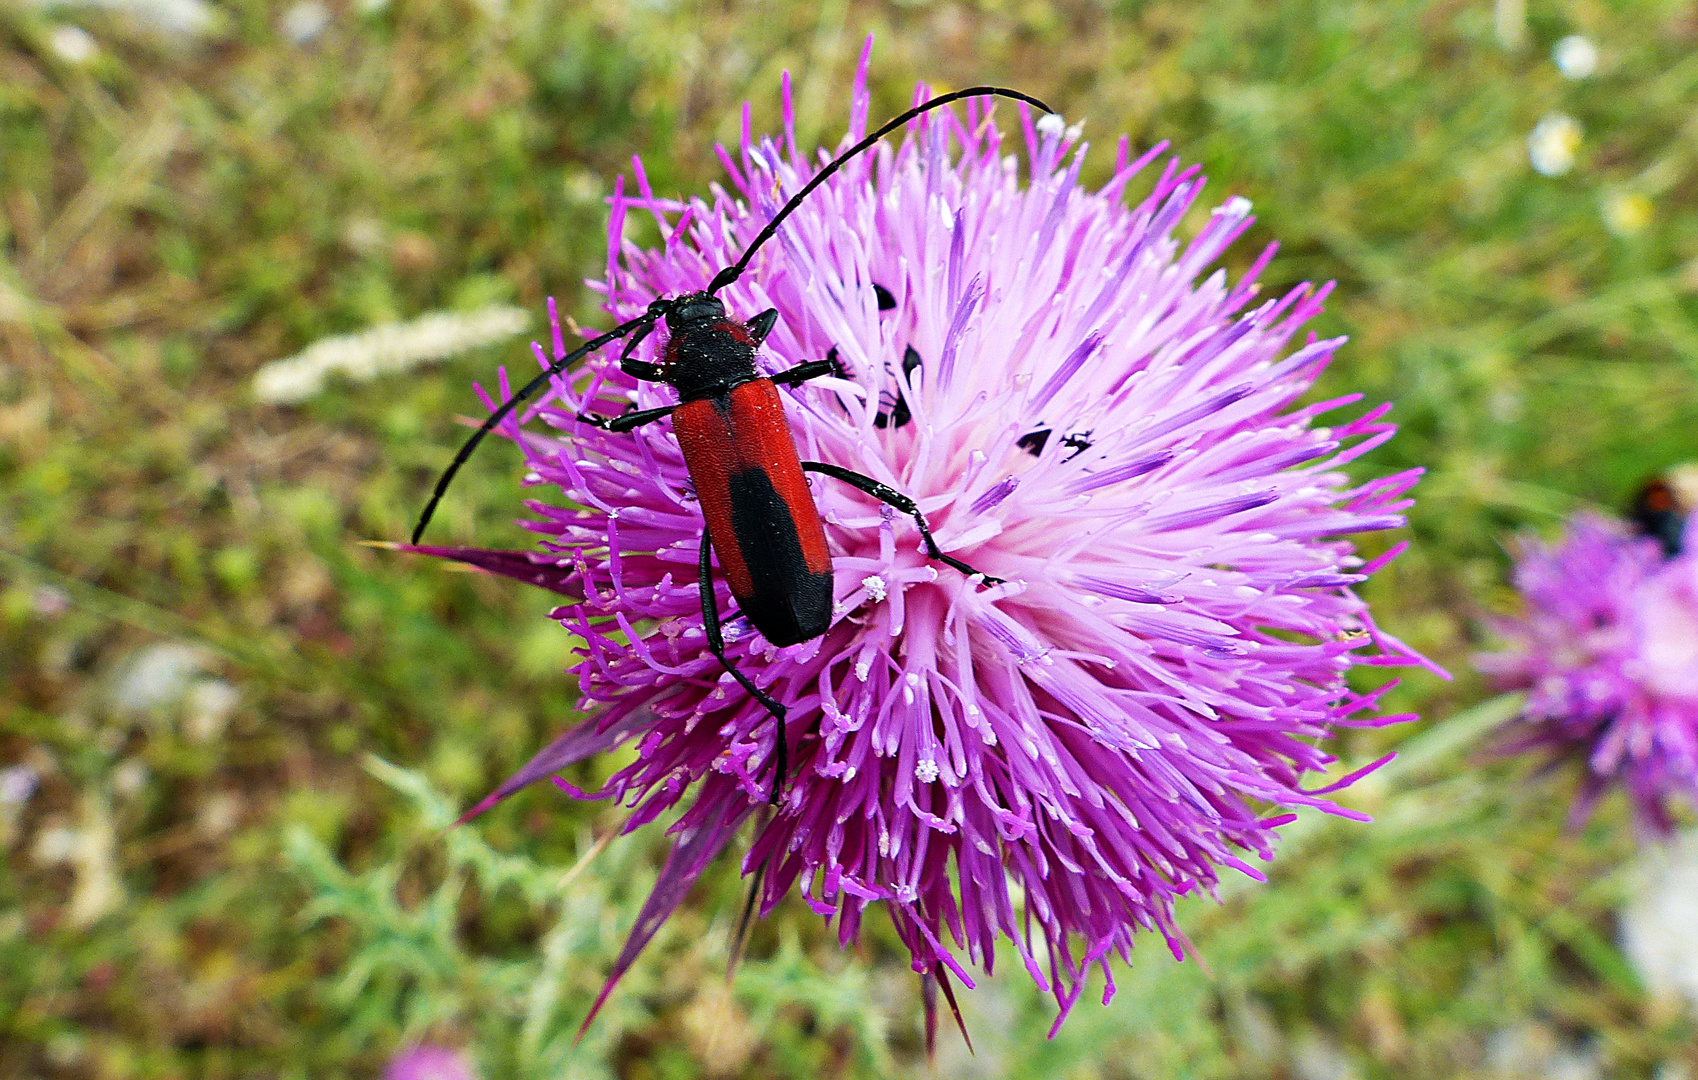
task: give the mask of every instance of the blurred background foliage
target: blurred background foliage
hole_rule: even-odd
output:
[[[1344,796],[1380,818],[1372,827],[1299,820],[1267,887],[1240,887],[1181,911],[1208,969],[1146,941],[1111,1007],[1082,1003],[1056,1041],[1042,1039],[1054,1012],[1015,969],[963,997],[978,1055],[945,1032],[935,1069],[947,1077],[1694,1076],[1694,1022],[1679,1004],[1646,992],[1616,945],[1634,838],[1616,801],[1579,834],[1563,831],[1569,777],[1478,756],[1479,734],[1503,713],[1467,668],[1482,609],[1505,604],[1503,536],[1590,503],[1616,507],[1648,472],[1693,455],[1698,406],[1698,7],[1689,0],[978,0],[974,2],[389,0],[273,5],[254,0],[116,0],[65,7],[11,0],[0,8],[0,675],[0,1077],[371,1077],[397,1047],[423,1039],[470,1047],[489,1077],[923,1076],[917,984],[882,928],[844,955],[800,902],[760,926],[734,983],[721,977],[741,889],[729,861],[707,876],[574,1051],[571,1040],[665,850],[658,829],[611,840],[622,812],[537,789],[459,832],[443,825],[574,717],[563,632],[540,593],[357,546],[402,535],[475,404],[467,383],[526,357],[519,340],[413,374],[331,387],[297,408],[256,402],[253,372],[325,336],[434,311],[513,302],[537,314],[551,293],[588,324],[605,241],[605,194],[636,152],[661,193],[704,191],[749,99],[756,130],[777,130],[779,72],[796,77],[801,139],[838,139],[860,42],[874,32],[874,116],[898,110],[921,78],[939,89],[996,80],[1046,97],[1099,141],[1086,172],[1103,178],[1119,132],[1206,165],[1215,197],[1250,196],[1261,219],[1230,265],[1281,239],[1268,286],[1336,278],[1340,287],[1317,331],[1353,337],[1317,390],[1395,400],[1400,437],[1359,464],[1360,475],[1426,464],[1409,552],[1368,588],[1381,622],[1458,673],[1455,683],[1415,677],[1392,704],[1422,710],[1421,726],[1340,739],[1348,765],[1407,743],[1401,765]],[[445,508],[442,538],[515,546],[516,454],[491,446]],[[1569,169],[1531,169],[1528,135],[1553,112],[1578,122]],[[1596,73],[1565,79],[1551,47],[1574,33],[1597,45]]]

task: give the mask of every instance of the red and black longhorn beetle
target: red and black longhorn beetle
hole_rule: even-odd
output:
[[[522,403],[572,363],[621,338],[630,337],[620,357],[619,369],[638,380],[662,382],[677,389],[680,404],[627,412],[611,418],[583,414],[579,419],[610,432],[625,432],[670,416],[706,522],[699,555],[700,593],[708,648],[734,678],[776,721],[772,801],[777,804],[787,772],[786,708],[757,687],[727,659],[711,576],[710,550],[715,554],[741,611],[773,646],[789,646],[823,635],[832,623],[832,563],[821,519],[803,474],[811,472],[839,479],[913,518],[931,557],[971,577],[979,572],[938,548],[922,512],[912,499],[871,478],[828,463],[801,461],[777,391],[839,370],[834,358],[805,363],[770,377],[760,375],[754,364],[756,351],[777,322],[778,312],[769,308],[744,323],[730,317],[716,294],[739,278],[756,252],[803,201],[836,171],[884,137],[925,112],[968,97],[999,96],[1023,101],[1047,113],[1053,111],[1036,98],[1003,87],[980,86],[940,95],[902,113],[834,159],[795,194],[759,232],[735,264],[718,272],[705,291],[654,300],[642,315],[625,322],[562,357],[499,406],[463,446],[439,479],[411,537],[416,545],[449,485],[481,441]],[[660,365],[634,359],[633,352],[662,319],[670,333]]]

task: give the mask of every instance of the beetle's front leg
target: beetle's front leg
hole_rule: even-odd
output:
[[[622,351],[619,362],[620,371],[642,381],[663,381],[661,366],[635,359],[634,352],[639,345],[653,330],[655,321],[651,320],[643,324],[631,337]]]
[[[643,410],[630,410],[616,417],[604,417],[587,413],[579,414],[578,420],[603,430],[622,433],[664,418],[673,411],[674,406],[665,406]]]

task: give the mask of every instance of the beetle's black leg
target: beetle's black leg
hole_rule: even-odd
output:
[[[699,582],[704,626],[710,650],[737,682],[773,716],[776,722],[776,737],[773,757],[776,773],[770,799],[774,806],[778,804],[787,775],[787,736],[785,722],[787,710],[759,688],[733,665],[725,653],[711,571],[709,533],[704,529],[700,550],[699,567]]]
[[[812,379],[828,375],[839,374],[839,366],[835,358],[802,364],[771,376],[771,380],[777,385],[794,386]]]
[[[664,381],[663,370],[659,365],[635,359],[633,354],[638,345],[652,332],[655,324],[652,318],[640,327],[627,343],[620,356],[619,367],[626,374],[643,381]]]
[[[777,323],[779,316],[776,309],[768,309],[751,318],[747,324],[754,346],[759,347]]]
[[[914,519],[922,536],[929,556],[950,566],[969,576],[981,574],[987,584],[1002,584],[1002,579],[983,574],[967,564],[943,552],[936,543],[923,514],[911,498],[871,478],[837,466],[820,462],[805,461],[800,464],[803,470],[832,477],[872,496]]]
[[[616,417],[603,417],[587,413],[579,415],[578,419],[595,427],[612,432],[627,432],[644,425],[665,418],[673,411],[674,406],[666,406],[643,410],[630,410]]]
[[[622,367],[633,357],[635,350],[652,331],[656,321],[651,317],[644,322],[628,340],[620,355],[620,366]]]
[[[621,363],[621,369],[624,373],[642,381],[659,382],[664,382],[663,369],[658,365],[634,359],[629,359]]]

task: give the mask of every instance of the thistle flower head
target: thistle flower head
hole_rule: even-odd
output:
[[[1253,219],[1242,197],[1202,215],[1189,243],[1175,236],[1203,192],[1198,170],[1120,149],[1112,180],[1095,192],[1082,186],[1079,130],[1021,112],[1012,140],[971,103],[963,115],[938,113],[838,173],[809,199],[721,298],[735,317],[780,313],[757,361],[767,373],[835,355],[844,373],[781,392],[802,456],[863,473],[916,499],[945,551],[1006,583],[990,586],[927,558],[912,520],[829,478],[812,481],[836,567],[833,626],[820,638],[777,649],[735,617],[725,633],[733,662],[787,709],[792,774],[776,812],[765,813],[776,724],[709,655],[695,578],[703,515],[667,423],[613,435],[575,417],[670,404],[667,387],[633,382],[602,354],[530,412],[554,431],[503,429],[526,451],[540,553],[424,548],[570,596],[555,616],[585,641],[575,671],[593,719],[559,740],[485,802],[620,740],[635,740],[639,755],[597,794],[633,803],[632,828],[684,803],[676,847],[613,975],[618,976],[744,819],[759,818],[742,870],[764,867],[762,912],[794,888],[850,942],[870,907],[882,904],[923,973],[969,979],[962,958],[988,969],[1002,940],[1067,1012],[1094,965],[1127,954],[1140,927],[1157,931],[1183,956],[1173,901],[1272,855],[1273,830],[1299,805],[1345,814],[1301,780],[1334,760],[1315,745],[1341,724],[1377,725],[1378,693],[1352,693],[1344,679],[1352,666],[1421,662],[1375,625],[1353,589],[1397,550],[1366,564],[1343,536],[1398,527],[1419,470],[1354,484],[1341,467],[1392,436],[1383,407],[1321,427],[1359,395],[1297,407],[1340,341],[1294,338],[1328,291],[1305,287],[1264,300],[1253,283],[1272,247],[1235,283],[1213,265]],[[786,82],[783,139],[744,137],[736,155],[720,152],[732,186],[683,203],[655,196],[637,165],[635,196],[615,188],[603,293],[612,319],[637,316],[652,300],[702,289],[830,155],[796,147]],[[627,214],[651,215],[665,241],[649,250],[624,239]],[[865,131],[868,105],[862,63],[847,140]],[[635,355],[658,362],[663,342],[648,339]],[[1127,190],[1142,175],[1150,193],[1126,205]]]
[[[1493,621],[1506,648],[1477,658],[1477,665],[1503,688],[1527,691],[1526,710],[1506,733],[1506,751],[1539,750],[1583,762],[1584,776],[1571,820],[1578,825],[1610,786],[1619,786],[1629,795],[1639,820],[1657,834],[1671,830],[1670,797],[1698,794],[1698,537],[1689,532],[1681,554],[1666,558],[1656,539],[1635,535],[1622,523],[1591,512],[1574,517],[1560,541],[1551,545],[1530,537],[1517,542],[1515,582],[1526,604],[1525,614]]]

